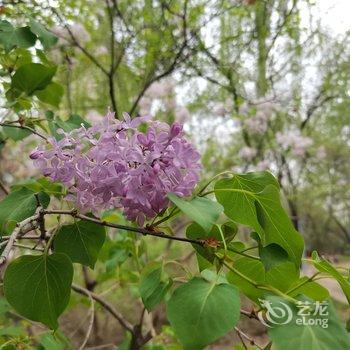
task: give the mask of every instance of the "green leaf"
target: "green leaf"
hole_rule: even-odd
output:
[[[203,348],[217,339],[223,336],[235,326],[240,316],[240,301],[238,291],[234,286],[227,284],[220,284],[213,282],[209,282],[204,279],[196,277],[185,284],[176,289],[167,304],[167,316],[178,337],[183,345],[185,349],[189,349],[194,350]]]
[[[266,272],[266,283],[273,286],[283,292],[287,291],[295,281],[299,280],[299,271],[292,262],[286,262],[275,266]]]
[[[288,261],[288,254],[283,248],[276,244],[270,244],[266,246],[259,245],[259,253],[261,260],[262,261],[264,265],[266,270],[268,270],[283,263]]]
[[[4,289],[5,297],[14,309],[21,315],[31,320],[40,322],[54,329],[58,329],[58,318],[62,313],[69,302],[71,286],[73,275],[73,267],[69,258],[63,254],[55,253],[49,256],[45,255],[34,256],[32,255],[25,255],[18,258],[9,264],[6,270],[4,278]]]
[[[41,24],[37,22],[33,19],[31,17],[30,22],[30,28],[33,33],[36,34],[43,46],[46,50],[57,43],[58,39],[55,35],[50,32]]]
[[[31,132],[28,130],[13,127],[3,126],[2,127],[3,131],[5,135],[15,141],[19,141],[25,138],[30,135],[31,135]]]
[[[29,63],[21,66],[12,77],[11,87],[13,88],[26,93],[27,95],[31,95],[36,91],[45,89],[46,86],[51,83],[51,81],[56,71],[56,67],[48,67],[38,63]]]
[[[172,193],[168,193],[168,198],[183,212],[190,218],[197,223],[207,232],[209,232],[214,224],[215,224],[220,215],[223,211],[223,207],[218,203],[211,200],[207,198],[197,197],[189,201],[187,201],[179,197]]]
[[[258,303],[259,299],[263,297],[264,291],[255,287],[255,286],[240,276],[243,275],[247,277],[251,280],[257,283],[261,284],[265,284],[265,272],[263,264],[259,261],[246,257],[238,256],[234,263],[234,269],[238,271],[238,274],[230,270],[227,274],[227,278],[229,282],[236,286],[249,298],[254,301]]]
[[[294,283],[290,286],[288,294],[293,297],[295,297],[299,295],[304,295],[316,301],[322,301],[328,299],[330,295],[329,296],[329,291],[327,289],[316,282],[312,281],[309,281],[309,277],[303,276],[299,280],[292,282]]]
[[[69,256],[72,262],[80,263],[94,268],[99,253],[104,243],[106,236],[105,228],[92,222],[86,221],[78,221],[70,225],[65,225],[60,228],[54,239],[53,244],[56,252],[64,253]]]
[[[290,259],[299,267],[303,249],[303,240],[301,235],[296,231],[287,215],[281,205],[279,191],[271,174],[266,173],[264,176],[257,177],[258,181],[254,182],[253,177],[246,178],[244,175],[235,175],[234,178],[218,180],[215,185],[215,195],[219,203],[223,205],[225,214],[230,218],[235,221],[253,228],[259,235],[263,246],[274,243],[280,246],[287,252]]]
[[[38,192],[42,191],[46,193],[46,194],[53,195],[59,198],[63,195],[64,195],[64,191],[62,185],[58,183],[53,182],[47,178],[46,177],[42,177],[37,179],[31,178],[26,179],[18,181],[11,185],[11,190],[14,191],[20,189],[24,187],[34,192]]]
[[[6,52],[9,52],[13,47],[28,48],[34,46],[37,38],[31,31],[29,27],[14,28],[8,21],[2,20],[0,23],[0,42],[4,47]]]
[[[36,193],[26,188],[22,188],[22,189],[12,192],[3,199],[0,203],[0,233],[5,232],[10,232],[14,227],[16,223],[22,221],[27,218],[34,214],[37,206],[36,199],[34,195]],[[43,192],[39,192],[38,195],[40,202],[43,207],[47,207],[51,198],[47,194]]]
[[[56,107],[58,107],[61,101],[64,91],[63,87],[61,85],[54,82],[52,82],[46,86],[45,89],[37,91],[34,94],[38,97],[41,102],[47,103]]]
[[[78,115],[71,115],[68,120],[64,121],[58,117],[54,116],[53,112],[52,111],[48,111],[45,115],[48,121],[49,127],[52,135],[58,140],[62,139],[62,135],[58,134],[57,131],[58,129],[62,129],[67,132],[69,132],[75,129],[80,128],[82,124],[83,125],[87,128],[91,126],[87,121],[83,119]]]
[[[152,263],[144,268],[141,274],[141,276],[139,288],[141,297],[144,304],[148,311],[151,311],[157,305],[161,302],[172,284],[172,281],[164,274],[163,267],[163,263]]]
[[[288,306],[290,311],[285,313],[287,317],[276,318],[277,324],[268,329],[268,333],[276,349],[277,350],[294,350],[298,349],[317,350],[346,349],[350,349],[350,336],[346,331],[339,321],[331,304],[327,308],[327,315],[321,315],[318,313],[312,317],[312,311],[310,316],[302,316],[298,315],[298,309],[284,300],[276,297],[270,299],[272,303],[271,308],[280,307],[281,301]],[[282,323],[287,321],[288,314],[293,317],[287,324]]]
[[[343,292],[347,299],[349,304],[350,304],[350,283],[346,278],[342,276],[342,274],[333,267],[328,261],[323,258],[318,256],[318,254],[315,250],[312,254],[313,263],[316,269],[322,272],[326,272],[327,273],[335,279],[339,284],[343,291]]]

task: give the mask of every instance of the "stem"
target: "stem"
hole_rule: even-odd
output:
[[[4,193],[4,194],[8,195],[6,194],[9,194],[9,191],[6,187],[2,182],[1,180],[0,183],[0,187]]]
[[[289,294],[296,290],[307,283],[313,281],[315,278],[316,277],[321,273],[319,272],[317,272],[310,277],[304,281],[292,288],[287,291],[286,293]]]
[[[86,289],[82,287],[75,284],[72,284],[72,289],[76,292],[83,295],[90,297],[97,302],[115,318],[116,318],[121,325],[127,330],[131,333],[133,334],[133,326],[126,320],[124,318],[117,310],[100,296],[99,295],[89,291]]]
[[[244,253],[244,252],[236,250],[237,249],[232,248],[228,248],[228,250],[243,256],[249,258],[260,261],[261,259],[259,257]]]
[[[89,221],[102,226],[110,227],[128,231],[139,233],[147,236],[147,235],[161,238],[179,241],[195,244],[203,246],[204,242],[200,240],[191,239],[187,238],[168,235],[162,232],[157,232],[150,229],[143,228],[139,228],[111,223],[90,217],[82,214],[78,214],[75,209],[72,210],[44,210],[45,215],[52,214],[65,215],[69,215],[73,217],[78,218],[82,220]]]
[[[17,128],[30,131],[31,133],[35,134],[40,137],[46,141],[48,140],[47,137],[40,133],[34,129],[24,125],[17,125],[6,123],[1,122],[0,125],[1,126]]]
[[[228,264],[227,262],[223,261],[222,260],[223,265],[233,272],[235,273],[258,289],[269,291],[277,295],[282,297],[291,302],[295,304],[299,301],[295,299],[296,298],[293,298],[274,287],[269,285],[260,284],[258,283],[246,276],[236,269]],[[222,261],[221,257],[220,257],[216,254],[217,257]]]
[[[225,237],[220,226],[217,223],[216,225],[220,233],[220,235],[222,239],[222,241],[224,246],[225,256],[227,255],[227,250],[228,250],[226,242]]]
[[[226,171],[222,172],[216,175],[209,180],[198,193],[197,195],[200,196],[205,190],[214,180],[223,175],[228,174],[233,174],[233,172],[231,171]]]
[[[176,207],[174,207],[169,214],[165,217],[155,222],[150,226],[154,227],[157,226],[162,223],[166,221],[172,217],[178,214],[181,211]]]

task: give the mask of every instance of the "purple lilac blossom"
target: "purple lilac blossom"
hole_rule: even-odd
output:
[[[65,199],[75,202],[76,207],[81,211],[97,213],[101,210],[119,207],[123,208],[125,216],[132,221],[137,221],[139,225],[143,225],[146,219],[151,219],[163,210],[168,204],[167,193],[172,192],[180,196],[190,196],[199,179],[200,166],[199,162],[200,156],[191,143],[184,138],[181,124],[175,123],[171,126],[163,122],[151,121],[149,117],[139,117],[131,119],[129,115],[124,114],[124,121],[115,120],[113,113],[109,112],[103,119],[101,123],[87,129],[83,126],[68,133],[58,130],[63,137],[59,142],[53,138],[49,138],[49,147],[40,146],[31,153],[30,157],[43,174],[52,180],[61,182],[68,187],[69,193]],[[136,128],[143,123],[147,123],[148,127],[146,132],[141,132]]]

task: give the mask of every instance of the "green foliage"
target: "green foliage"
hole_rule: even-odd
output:
[[[11,87],[21,93],[26,93],[27,95],[31,95],[36,91],[45,89],[51,81],[56,71],[56,67],[47,67],[41,64],[37,63],[28,63],[20,67],[12,77]]]
[[[186,236],[191,239],[195,239],[199,240],[208,241],[209,239],[209,243],[203,246],[195,244],[193,246],[197,253],[209,262],[213,264],[215,257],[215,247],[210,247],[210,240],[215,239],[213,243],[218,242],[223,248],[223,236],[225,239],[225,243],[227,244],[232,241],[236,234],[238,229],[236,225],[232,222],[227,222],[220,226],[215,224],[210,231],[206,232],[201,226],[196,223],[189,225],[186,230]],[[200,259],[199,264],[200,266]]]
[[[106,236],[105,228],[100,225],[95,224],[91,222],[77,221],[72,224],[62,226],[57,233],[54,239],[54,247],[56,252],[66,254],[74,262],[89,266],[89,267],[94,268],[99,253],[104,243]]]
[[[73,275],[73,269],[71,261],[65,254],[55,253],[49,256],[45,254],[37,256],[29,255],[22,256],[13,261],[7,268],[4,278],[4,289],[5,295],[8,301],[18,313],[34,321],[41,322],[53,329],[57,329],[58,325],[57,320],[66,307],[69,301],[71,284]]]
[[[53,46],[57,43],[58,39],[55,35],[48,31],[43,25],[31,18],[30,21],[30,29],[33,33],[37,35],[38,38],[42,44],[45,50],[46,50]]]
[[[168,196],[171,201],[183,212],[190,218],[201,226],[208,233],[217,220],[219,216],[223,211],[223,207],[218,203],[206,198],[196,197],[188,202],[172,193],[169,193]]]
[[[15,47],[28,48],[34,45],[36,40],[36,36],[32,33],[29,27],[25,27],[17,28],[13,27],[8,21],[2,20],[0,23],[0,42],[4,47],[7,53],[8,52]]]
[[[229,271],[227,275],[227,278],[230,283],[238,287],[242,293],[243,293],[252,300],[258,303],[258,300],[263,297],[265,293],[263,290],[256,288],[254,284],[249,281],[250,280],[256,283],[263,284],[265,281],[265,272],[263,264],[259,261],[242,256],[236,259],[234,265],[235,271],[239,272]],[[243,274],[246,278],[242,277]]]
[[[341,349],[346,349],[350,347],[350,336],[345,330],[339,321],[332,306],[327,306],[327,315],[318,314],[313,317],[313,310],[306,312],[305,314],[309,313],[311,315],[302,317],[303,321],[303,324],[298,324],[296,320],[298,317],[298,310],[294,305],[288,304],[289,308],[293,313],[292,318],[286,325],[282,323],[287,320],[288,314],[287,314],[279,320],[279,324],[271,326],[268,332],[277,350],[288,350],[303,349],[318,350]],[[286,302],[275,297],[271,299],[272,305],[277,307],[281,301],[286,304]],[[323,328],[322,324],[327,324],[327,326]],[[300,315],[298,319],[302,319]],[[317,325],[317,319],[319,323]]]
[[[144,304],[148,311],[150,311],[156,307],[163,299],[172,284],[172,280],[165,274],[164,269],[164,265],[161,263],[151,263],[143,269],[141,275],[139,288],[141,297]]]
[[[57,131],[58,129],[62,129],[67,132],[69,132],[75,129],[80,128],[82,124],[83,125],[87,128],[91,126],[87,121],[83,119],[78,115],[71,115],[68,119],[64,121],[59,117],[54,115],[55,114],[51,111],[47,111],[45,115],[48,122],[49,128],[52,135],[58,140],[62,139],[62,135],[58,134]]]
[[[239,318],[240,310],[240,304],[238,292],[235,287],[228,284],[218,281],[209,282],[201,278],[195,278],[176,289],[167,304],[167,315],[169,320],[185,349],[201,349],[214,341],[224,335],[235,326]]]
[[[35,192],[32,191],[26,188],[22,188],[22,189],[12,192],[0,202],[0,233],[7,232],[11,232],[15,225],[19,222],[33,215],[37,207],[37,201],[35,197]],[[44,192],[39,192],[38,196],[40,203],[43,207],[47,207],[50,201],[50,197]]]
[[[350,280],[345,277],[325,259],[319,257],[317,252],[315,250],[312,255],[313,261],[314,266],[321,272],[325,272],[331,276],[338,282],[344,293],[350,305]]]
[[[15,141],[19,141],[25,138],[31,134],[31,132],[27,130],[23,129],[16,128],[12,127],[3,126],[2,129],[5,135]]]
[[[219,203],[223,205],[225,213],[228,217],[235,221],[252,227],[259,235],[263,246],[274,243],[282,247],[287,253],[296,266],[300,266],[301,257],[303,249],[303,240],[301,236],[294,228],[290,220],[281,205],[279,192],[274,177],[267,171],[262,173],[254,173],[246,175],[235,175],[231,178],[217,181],[215,185],[215,195]]]
[[[53,106],[58,107],[62,98],[64,93],[64,89],[61,85],[54,82],[50,82],[43,90],[36,91],[35,94],[39,99],[41,101],[49,104]]]

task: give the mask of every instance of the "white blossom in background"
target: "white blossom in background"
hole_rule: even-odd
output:
[[[71,32],[76,40],[80,43],[84,43],[88,41],[90,41],[90,35],[85,28],[81,23],[74,23],[69,27]],[[60,26],[56,26],[52,28],[52,32],[58,36],[59,37],[58,46],[67,45],[67,43],[71,42],[70,35],[68,31],[65,27]]]
[[[175,97],[169,97],[171,98],[167,98],[163,100],[163,102],[167,110],[175,110],[177,106],[177,102]]]
[[[274,102],[270,101],[260,101],[262,102],[258,102],[256,105],[257,110],[260,111],[266,115],[269,116],[277,109],[277,105]]]
[[[109,52],[107,47],[102,45],[100,46],[99,46],[95,49],[95,53],[97,56],[109,54],[107,53]]]
[[[214,106],[213,111],[214,115],[221,117],[224,117],[227,113],[227,111],[224,104],[222,103],[218,103]]]
[[[152,100],[149,98],[145,96],[141,98],[139,102],[140,111],[140,115],[146,115],[150,114],[152,105]]]
[[[308,148],[313,145],[313,140],[309,137],[301,135],[300,130],[290,130],[283,132],[276,132],[276,140],[279,145],[285,150],[289,150],[290,149],[292,153],[296,156],[304,156]]]
[[[190,119],[190,113],[189,111],[186,107],[182,106],[177,106],[175,109],[174,113],[175,117],[175,120],[180,123],[184,123]]]
[[[270,168],[270,163],[267,159],[263,160],[257,163],[256,168],[256,170],[261,171],[269,170]]]
[[[234,106],[233,99],[231,98],[226,98],[225,103],[225,108],[228,113],[231,113],[233,110]]]
[[[168,97],[174,94],[174,89],[175,85],[173,79],[166,79],[159,81],[152,84],[149,88],[146,93],[146,97],[147,96],[154,99],[160,99]]]
[[[319,147],[318,148],[315,155],[318,161],[319,160],[323,160],[325,159],[327,155],[326,149],[323,145]]]
[[[246,113],[247,115],[250,109],[249,105],[245,102],[239,107],[239,114],[245,115]]]
[[[251,147],[246,146],[242,148],[241,149],[238,154],[240,157],[247,161],[251,161],[256,155],[257,154],[257,150],[256,149]]]
[[[244,121],[244,124],[249,132],[253,134],[263,134],[267,131],[268,125],[268,116],[264,113],[260,111],[258,111],[254,117],[249,118]]]

